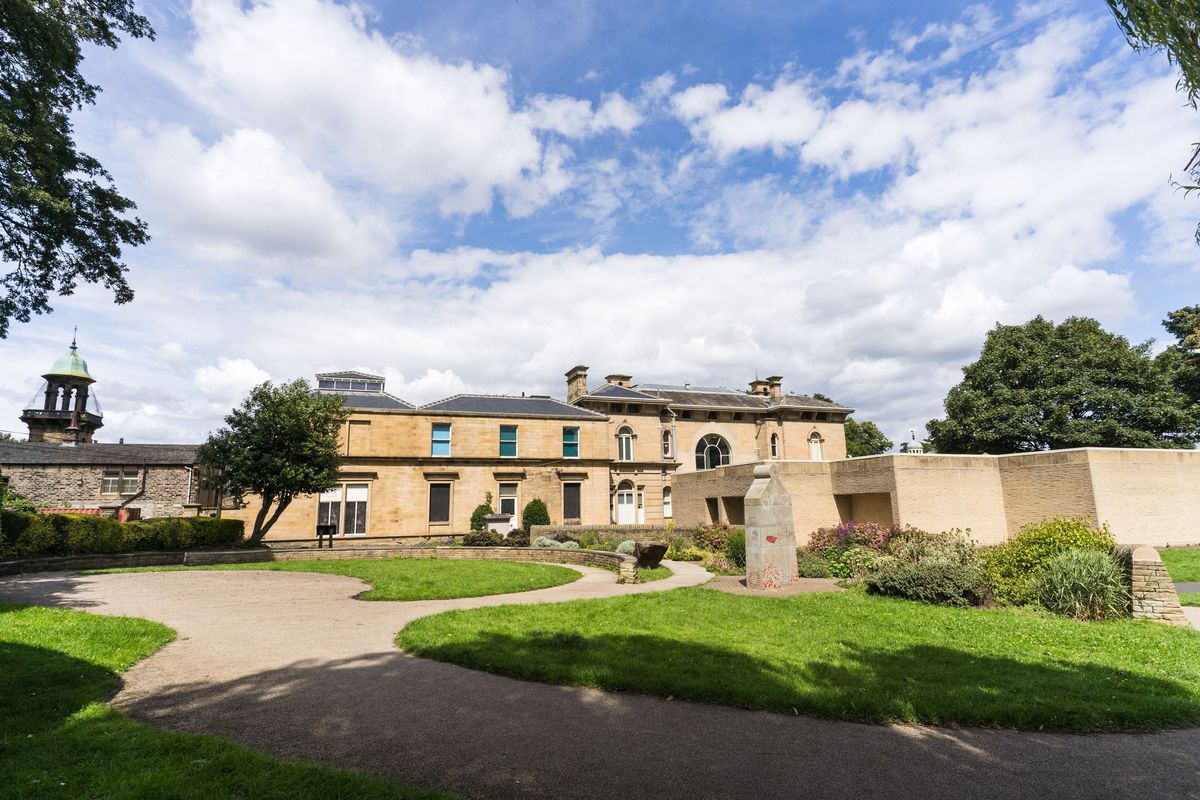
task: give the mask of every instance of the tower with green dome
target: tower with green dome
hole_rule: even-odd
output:
[[[78,354],[74,337],[68,352],[57,359],[50,370],[42,376],[46,380],[42,389],[21,415],[21,420],[29,427],[29,442],[91,443],[95,430],[103,426],[101,409],[90,388],[96,381],[89,372],[86,361]]]

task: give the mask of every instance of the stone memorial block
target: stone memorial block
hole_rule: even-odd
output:
[[[653,569],[659,565],[665,555],[668,548],[668,544],[664,542],[635,543],[635,554],[639,568]]]
[[[781,589],[799,581],[793,516],[790,496],[774,473],[773,466],[761,463],[754,470],[754,480],[745,498],[746,546],[746,586],[751,589]]]

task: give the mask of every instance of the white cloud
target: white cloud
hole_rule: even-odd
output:
[[[818,128],[824,115],[824,102],[814,94],[805,81],[791,79],[785,76],[779,78],[770,89],[754,84],[748,85],[734,104],[726,105],[729,97],[724,86],[711,84],[693,86],[673,96],[672,101],[677,116],[686,122],[694,137],[703,140],[722,159],[742,150],[769,149],[779,153],[798,147],[808,140]]]
[[[269,373],[255,365],[253,361],[247,358],[232,358],[220,357],[215,365],[206,365],[195,370],[192,383],[199,392],[214,405],[225,408],[231,408],[242,400],[250,388],[270,379]]]
[[[644,120],[636,105],[618,93],[609,93],[604,95],[598,108],[594,108],[591,102],[573,97],[540,95],[531,99],[526,110],[533,128],[541,130],[551,130],[569,138],[584,138],[612,130],[628,135]]]

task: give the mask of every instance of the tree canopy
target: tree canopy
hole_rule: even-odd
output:
[[[1171,64],[1180,70],[1176,88],[1185,94],[1189,104],[1195,109],[1200,101],[1200,0],[1106,0],[1129,44],[1136,51],[1164,52]],[[1193,155],[1185,167],[1190,183],[1173,181],[1174,185],[1188,192],[1200,190],[1200,143],[1193,143]],[[1200,244],[1200,225],[1196,231],[1196,240]]]
[[[881,454],[892,448],[894,444],[872,421],[864,421],[860,423],[852,418],[847,418],[845,422],[845,433],[847,453],[850,457],[860,457]]]
[[[1131,345],[1125,338],[1105,331],[1095,319],[1072,317],[1057,325],[1040,316],[1022,325],[997,325],[987,336],[978,360],[963,368],[964,380],[949,391],[945,401],[946,418],[928,422],[932,449],[942,453],[1007,453],[1089,446],[1189,448],[1200,440],[1200,422],[1195,405],[1175,387],[1172,362],[1150,356],[1151,342]]]
[[[241,502],[248,495],[256,495],[261,503],[249,538],[252,543],[259,543],[296,496],[327,491],[337,485],[340,459],[339,434],[348,414],[341,396],[315,393],[305,380],[298,380],[277,386],[267,382],[253,388],[245,401],[225,417],[226,426],[210,436],[198,451],[198,461],[212,472],[212,479],[230,496]]]
[[[125,215],[137,206],[118,192],[109,174],[96,159],[76,150],[70,113],[94,102],[100,87],[87,82],[80,73],[83,43],[115,48],[120,40],[118,34],[154,38],[149,22],[134,11],[133,0],[0,0],[0,273],[0,338],[6,337],[12,319],[27,322],[32,314],[50,311],[50,294],[71,294],[79,281],[102,284],[112,290],[116,303],[126,303],[134,296],[124,276],[128,269],[121,260],[122,245],[137,246],[149,240],[145,222]]]
[[[1200,405],[1200,304],[1185,307],[1169,313],[1167,319],[1163,321],[1164,327],[1176,338],[1176,342],[1167,348],[1161,356],[1174,370],[1176,386],[1182,392],[1194,403]]]

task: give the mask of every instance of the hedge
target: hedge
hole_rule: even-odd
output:
[[[127,552],[235,546],[240,544],[244,537],[244,523],[240,520],[203,517],[158,518],[124,524],[110,518],[91,515],[67,514],[34,514],[4,510],[0,514],[0,558]]]

